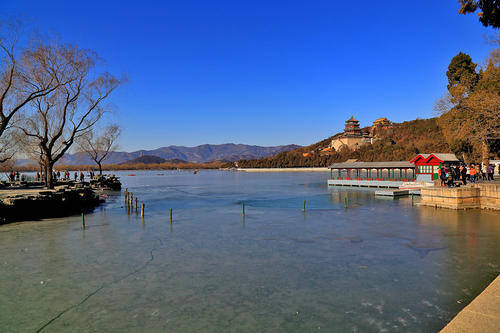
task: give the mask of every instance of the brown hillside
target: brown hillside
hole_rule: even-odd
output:
[[[353,158],[359,159],[363,161],[394,161],[409,160],[419,153],[442,152],[451,152],[449,145],[444,139],[442,132],[437,122],[437,118],[432,118],[428,119],[420,119],[399,123],[395,123],[393,128],[392,128],[380,132],[377,140],[374,144],[361,146],[358,150],[343,149],[337,152],[333,152],[326,154],[321,152],[321,149],[328,146],[332,138],[340,133],[314,144],[287,152],[280,153],[266,158],[238,161],[239,167],[255,167],[259,168],[268,167],[323,167],[335,162],[341,162]],[[310,153],[310,156],[304,157],[302,153]]]

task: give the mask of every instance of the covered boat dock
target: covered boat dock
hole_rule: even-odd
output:
[[[373,187],[390,187],[397,188],[407,182],[415,182],[415,167],[408,161],[365,162],[361,162],[354,160],[349,160],[342,163],[334,163],[329,166],[330,172],[330,178],[327,185],[338,186],[350,186]]]

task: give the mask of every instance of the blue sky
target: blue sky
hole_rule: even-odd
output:
[[[364,125],[369,125],[376,118],[384,116],[396,122],[433,116],[433,105],[446,89],[445,73],[451,58],[460,51],[470,54],[476,62],[481,62],[493,47],[485,42],[484,35],[492,32],[480,24],[475,15],[462,16],[457,13],[458,6],[455,0],[395,1],[166,1],[11,1],[1,0],[0,12],[7,15],[21,15],[30,19],[33,26],[43,32],[56,32],[66,41],[94,50],[106,61],[108,70],[117,75],[126,74],[130,80],[111,99],[117,110],[116,117],[124,129],[120,144],[123,150],[151,149],[169,145],[195,145],[207,143],[240,143],[260,145],[300,144],[307,145],[325,138],[343,129],[344,121],[353,114]]]

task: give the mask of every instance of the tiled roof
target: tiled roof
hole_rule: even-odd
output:
[[[408,161],[387,161],[383,162],[352,162],[334,163],[329,166],[330,169],[359,169],[374,168],[372,169],[379,168],[413,168],[413,165]]]

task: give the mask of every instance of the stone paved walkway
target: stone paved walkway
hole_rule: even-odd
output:
[[[500,332],[500,274],[490,285],[455,317],[441,332],[443,333],[474,332]]]

